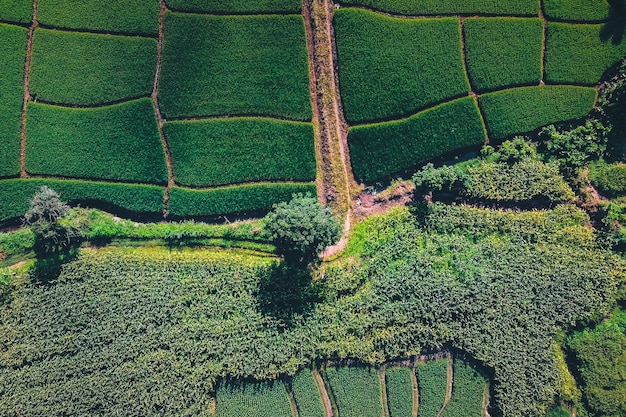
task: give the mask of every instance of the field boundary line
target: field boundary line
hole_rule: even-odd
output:
[[[449,403],[452,396],[453,384],[453,360],[452,356],[448,352],[447,361],[447,389],[443,405],[442,406],[436,417],[441,417],[443,414],[448,403]]]
[[[413,396],[412,417],[418,417],[419,405],[419,386],[416,373],[415,364],[410,368],[411,374],[412,390]]]
[[[210,11],[193,11],[174,8],[166,5],[167,10],[178,14],[195,15],[202,16],[225,17],[252,17],[275,16],[300,16],[301,12],[294,11],[282,12],[240,12],[226,11],[222,12]]]
[[[164,29],[164,19],[167,8],[166,4],[164,0],[160,0],[159,25],[159,34],[157,44],[157,55],[154,82],[151,97],[156,116],[161,143],[165,154],[168,174],[168,180],[167,185],[164,190],[163,217],[168,217],[169,196],[171,187],[175,185],[174,178],[171,150],[163,128],[164,124],[164,120],[161,113],[158,100],[158,88],[161,69],[163,51]]]
[[[333,406],[327,389],[325,383],[324,379],[317,368],[312,368],[312,374],[320,395],[325,412],[325,417],[335,417]]]
[[[540,86],[545,85],[545,81],[547,77],[546,66],[547,39],[548,25],[548,21],[545,16],[544,4],[543,0],[539,0],[539,17],[543,22],[542,42],[541,59],[541,79],[539,83]]]
[[[290,403],[290,406],[293,417],[300,417],[297,405],[295,398],[295,396],[292,389],[289,389],[286,384],[283,383],[284,387]]]
[[[377,374],[379,379],[380,391],[380,396],[382,412],[382,417],[390,417],[390,413],[389,409],[387,392],[386,375],[386,371],[384,367],[377,370]]]
[[[401,14],[384,11],[371,7],[360,5],[341,5],[337,8],[342,9],[355,9],[367,11],[393,18],[412,20],[425,19],[461,18],[495,18],[500,17],[523,18],[528,18],[537,17],[533,14],[506,14],[484,13],[452,13],[446,14],[442,13],[436,14],[417,14],[413,15],[409,14]]]
[[[37,14],[38,6],[38,0],[33,0],[33,18],[28,30],[26,56],[24,70],[24,93],[21,118],[20,147],[20,177],[25,178],[29,177],[26,171],[26,120],[27,106],[32,97],[30,96],[29,80],[32,61],[33,39],[35,30],[38,26]]]

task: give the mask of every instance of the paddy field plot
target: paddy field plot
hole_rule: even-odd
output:
[[[483,397],[487,387],[485,378],[481,375],[470,365],[459,359],[455,359],[453,367],[453,384],[452,395],[441,417],[483,417]]]
[[[413,415],[413,401],[412,370],[408,368],[394,367],[385,370],[387,398],[390,417],[409,417]]]
[[[326,375],[330,385],[330,389],[336,401],[337,408],[341,417],[380,417],[382,411],[380,385],[378,376],[375,369],[356,367],[330,367],[326,369]]]
[[[347,5],[362,6],[385,12],[404,15],[475,15],[479,14],[498,15],[524,15],[526,16],[537,15],[539,11],[539,5],[537,1],[533,0],[344,0],[340,2]]]
[[[612,8],[607,0],[543,0],[543,6],[545,14],[549,19],[568,21],[599,21],[608,19],[611,14]]]
[[[223,384],[218,387],[216,397],[217,407],[217,417],[293,417],[288,396],[284,383],[280,380],[269,382],[248,383],[244,382],[231,384]]]
[[[193,12],[201,12],[225,14],[236,14],[287,13],[300,14],[302,7],[302,2],[299,0],[236,0],[232,1],[214,0],[165,0],[168,7],[174,10]]]
[[[419,396],[419,404],[418,413],[419,417],[436,417],[443,406],[447,390],[447,370],[448,364],[447,360],[437,360],[435,361],[418,364],[416,369],[418,382]]]
[[[0,21],[25,24],[32,22],[33,5],[32,1],[22,0],[3,0],[0,3]]]
[[[315,382],[311,370],[305,369],[296,374],[291,381],[291,387],[295,400],[298,411],[299,417],[325,417],[324,408],[321,399],[320,393]]]

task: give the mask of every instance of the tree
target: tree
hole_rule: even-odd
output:
[[[341,235],[341,226],[328,208],[324,208],[314,197],[307,193],[306,195],[296,194],[290,202],[284,202],[274,205],[274,210],[266,216],[266,230],[270,238],[274,243],[278,252],[284,256],[288,262],[307,263],[315,259],[325,247],[335,243]]]

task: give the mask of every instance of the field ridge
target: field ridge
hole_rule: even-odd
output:
[[[38,0],[33,0],[33,17],[31,25],[29,26],[27,38],[27,47],[24,74],[24,96],[22,109],[21,124],[20,157],[20,178],[27,178],[26,165],[25,161],[26,151],[26,117],[27,105],[32,98],[30,94],[29,81],[32,60],[33,40],[34,31],[38,27],[37,12]]]

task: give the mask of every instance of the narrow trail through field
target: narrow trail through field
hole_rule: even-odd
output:
[[[540,0],[539,5],[539,13],[538,17],[543,20],[542,44],[541,57],[541,79],[539,83],[540,87],[541,86],[545,85],[546,75],[546,59],[547,41],[548,21],[545,16],[544,8],[544,4],[543,0]]]
[[[413,399],[412,416],[410,417],[418,417],[419,403],[419,387],[417,378],[416,373],[415,367],[414,365],[411,369],[411,378],[413,394]]]
[[[447,356],[447,390],[444,402],[440,411],[438,412],[436,417],[441,417],[444,412],[446,407],[451,399],[453,386],[453,361],[452,357],[449,353]]]
[[[27,37],[27,46],[24,73],[24,95],[22,108],[21,121],[20,152],[20,177],[25,178],[29,177],[26,171],[26,164],[25,160],[26,156],[26,119],[27,105],[32,98],[30,94],[29,81],[32,58],[33,40],[34,31],[38,26],[37,12],[38,8],[38,0],[33,0],[33,17],[31,25],[29,27]]]
[[[332,408],[332,403],[329,396],[323,379],[321,375],[317,369],[313,369],[312,374],[314,378],[316,384],[322,401],[325,412],[325,417],[334,417],[333,406]]]
[[[159,134],[164,151],[166,160],[168,175],[168,182],[164,192],[163,216],[166,217],[168,213],[169,197],[171,187],[175,185],[174,181],[171,151],[163,128],[164,122],[160,109],[158,99],[158,87],[161,69],[163,50],[164,28],[164,19],[167,8],[164,0],[160,0],[159,29],[159,33],[157,47],[157,56],[155,74],[153,86],[153,90],[151,96],[157,119]]]
[[[386,382],[386,374],[385,369],[379,369],[377,372],[379,380],[380,388],[380,392],[382,412],[382,417],[390,417],[387,393]]]
[[[293,417],[300,417],[299,413],[293,392],[294,391],[288,390],[287,392]]]

